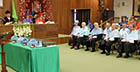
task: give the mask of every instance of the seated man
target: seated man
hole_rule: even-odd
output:
[[[114,42],[115,42],[115,38],[119,38],[120,37],[119,32],[116,28],[116,24],[112,24],[110,33],[108,33],[110,34],[106,36],[105,41],[105,48],[107,51],[106,55],[110,55],[111,47]]]
[[[110,23],[106,23],[106,27],[103,33],[104,33],[104,39],[108,39],[106,38],[108,37],[110,32],[111,32],[111,27]],[[104,51],[101,52],[101,54],[105,54],[106,53],[105,50],[105,41],[102,41],[99,46],[100,49]]]
[[[130,31],[127,27],[127,24],[123,24],[122,27],[122,28],[119,33],[120,33],[120,40],[121,40],[125,39],[128,35]],[[117,58],[121,57],[121,56],[124,51],[124,42],[120,41],[119,42],[119,46],[117,50],[119,52],[119,56],[118,54]]]
[[[137,22],[136,22],[135,18],[133,18],[128,21],[128,25],[132,25],[136,26]]]
[[[111,30],[111,26],[110,23],[106,23],[106,27],[104,31],[104,34],[107,35],[109,34]]]
[[[38,14],[34,13],[36,14],[33,15],[32,22],[35,24],[37,17],[38,19]]]
[[[29,13],[25,13],[25,18],[21,21],[24,23],[25,22],[32,23],[32,19],[30,18]]]
[[[43,17],[45,20],[46,23],[48,20],[46,13],[47,12],[43,12]]]
[[[13,17],[12,17],[10,13],[11,13],[11,12],[7,10],[5,13],[6,15],[6,17],[4,17],[4,24],[6,25],[13,24],[15,22]]]
[[[99,26],[97,22],[94,23],[94,28],[91,32],[89,38],[89,40],[87,44],[87,49],[84,51],[89,51],[89,44],[91,44],[92,48],[92,51],[90,52],[95,52],[95,49],[96,41],[100,40],[98,38],[99,33],[100,34],[103,34],[103,32],[101,28],[99,28]],[[92,43],[90,43],[90,42],[91,42]]]
[[[78,42],[77,47],[76,51],[78,49],[79,49],[80,44],[85,45],[87,44],[88,37],[89,35],[89,31],[87,27],[86,26],[86,22],[82,22],[82,28],[80,29],[77,41]]]
[[[35,25],[36,24],[45,24],[45,19],[43,17],[43,13],[39,13],[39,15],[40,17],[36,19]]]
[[[137,33],[137,42],[138,40],[137,44],[139,52],[139,56],[140,54],[140,26],[138,27],[136,28],[138,28]]]
[[[90,32],[91,30],[92,32],[93,27],[94,28],[91,22],[91,20],[88,20],[88,25],[87,26]]]
[[[122,57],[123,50],[122,52],[121,50],[122,48],[120,47],[124,47],[124,51],[126,54],[125,58],[128,58],[129,57],[129,53],[134,51],[135,49],[134,40],[137,40],[137,33],[134,29],[134,26],[132,25],[129,26],[130,29],[128,30],[130,30],[128,34],[127,36],[126,34],[126,37],[120,41],[124,44],[121,45],[124,45],[119,47],[120,51],[117,52],[119,52],[119,56],[118,54],[117,58]]]
[[[70,35],[70,38],[71,36],[73,40],[73,44],[71,49],[76,48],[77,44],[77,39],[80,28],[79,24],[78,26],[79,22],[77,19],[76,22],[75,21],[74,26]]]
[[[127,24],[122,24],[122,28],[119,33],[120,33],[120,38],[122,39],[126,38],[127,34],[131,31],[127,28]]]

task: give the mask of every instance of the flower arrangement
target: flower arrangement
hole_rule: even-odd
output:
[[[43,47],[43,42],[39,40],[39,41],[35,39],[31,39],[33,38],[30,39],[31,34],[32,32],[31,26],[30,23],[26,22],[22,23],[14,24],[13,28],[14,34],[11,38],[12,42],[15,43],[16,43],[26,46],[26,45],[30,47],[31,48],[37,47],[38,48]]]
[[[30,37],[32,32],[31,27],[31,25],[29,23],[25,22],[26,23],[22,23],[14,24],[13,29],[15,35],[19,37]]]

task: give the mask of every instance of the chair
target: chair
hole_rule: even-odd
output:
[[[138,53],[138,41],[136,40],[135,39],[133,47],[134,45],[135,47],[133,48],[136,48],[132,50],[131,48],[131,50],[130,54],[131,52],[131,57],[133,57],[134,53],[137,57]]]
[[[134,45],[136,45],[136,52],[135,50],[136,54],[137,56],[138,54],[138,49],[139,51],[138,46],[138,41],[136,39],[134,42]]]
[[[120,38],[115,38],[114,42],[111,47],[112,48],[111,51],[112,49],[112,54],[114,54],[114,50],[116,50],[119,46],[119,44]]]
[[[68,44],[70,46],[74,45],[73,44],[73,40],[74,39],[70,38]]]
[[[97,40],[95,48],[98,52],[98,49],[99,45],[103,38],[104,34],[101,34],[97,35],[98,42]],[[90,48],[91,46],[91,41],[89,46]],[[84,48],[84,45],[82,45],[82,48]]]
[[[98,52],[98,48],[100,44],[103,39],[104,34],[100,34],[98,35],[97,36],[98,41],[96,43],[96,47],[95,47]]]

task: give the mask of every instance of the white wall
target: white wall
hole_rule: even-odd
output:
[[[133,0],[114,0],[114,5],[115,17],[128,16],[128,17],[132,16],[133,4]],[[123,7],[123,3],[124,1],[124,5]]]

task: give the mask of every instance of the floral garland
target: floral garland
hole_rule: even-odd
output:
[[[31,27],[31,25],[30,24],[25,22],[25,23],[14,24],[13,29],[15,35],[19,37],[30,37],[32,32]]]
[[[31,2],[35,0],[19,0],[19,10],[20,8],[19,13],[19,19],[22,20],[23,20],[26,12],[29,11],[27,12],[32,13],[31,10],[32,12],[32,7],[29,5],[33,4]],[[48,20],[52,20],[53,19],[52,10],[52,0],[39,0],[37,1],[41,1],[41,6],[42,4],[41,8],[42,6],[41,10],[42,9],[41,11],[47,12],[46,13]]]
[[[47,15],[48,20],[52,20],[53,16],[52,15],[52,0],[43,0],[43,6],[44,4],[43,9],[43,11],[45,11]]]
[[[19,20],[23,20],[24,18],[24,17],[26,10],[26,1],[24,0],[19,0]]]

